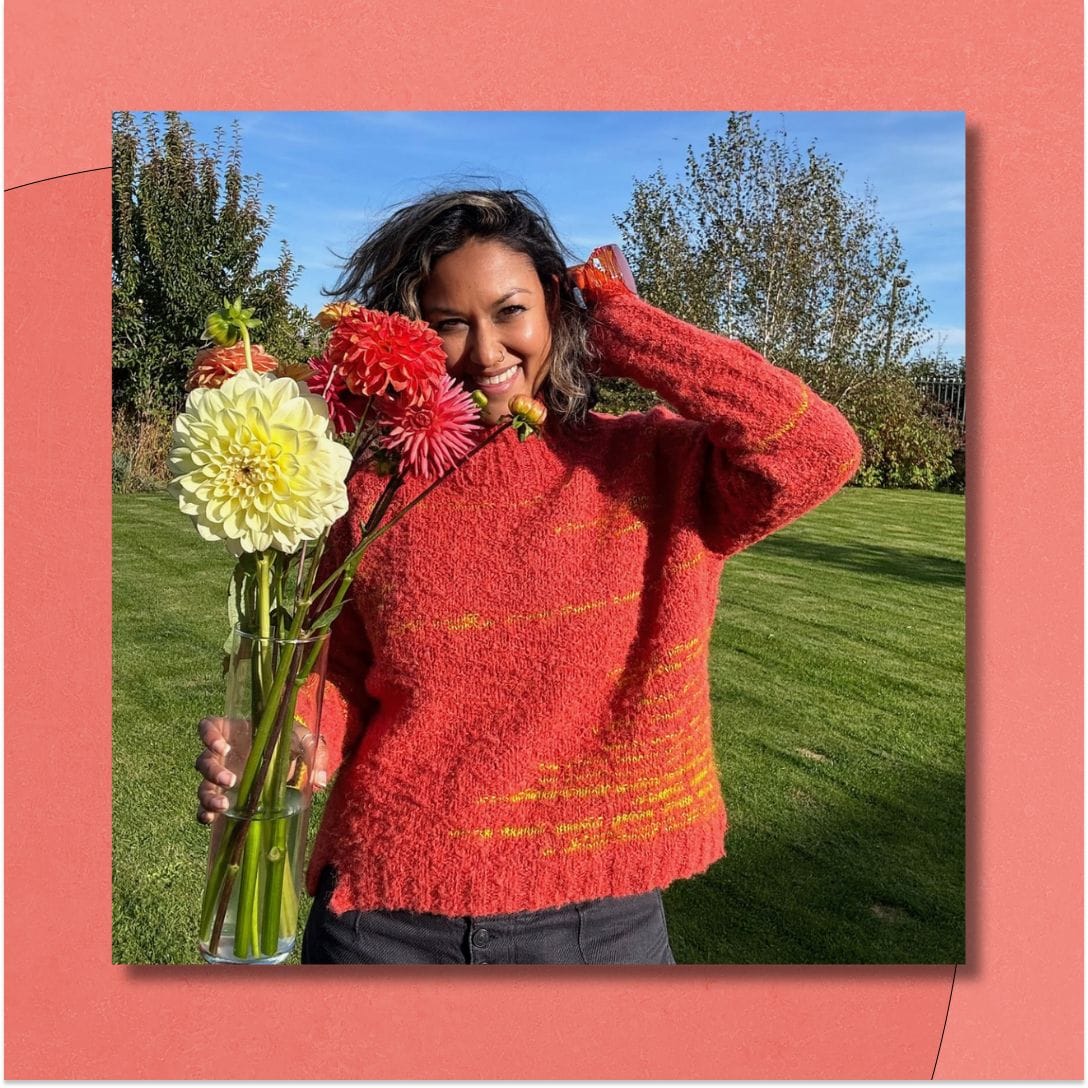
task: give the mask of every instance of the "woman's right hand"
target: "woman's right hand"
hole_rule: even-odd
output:
[[[243,741],[243,750],[249,750],[248,723],[221,717],[208,717],[199,722],[198,731],[204,748],[194,764],[203,779],[197,790],[199,805],[196,817],[199,823],[210,824],[221,813],[229,809],[230,801],[225,791],[234,787],[244,771],[244,762],[231,745],[232,731],[236,731],[235,739]],[[313,786],[317,789],[324,788],[327,782],[327,749],[323,737],[318,743],[316,753],[311,750],[316,740],[308,728],[296,722],[292,733],[292,767],[289,771],[289,777],[293,776],[297,767],[301,771],[297,760],[303,756],[306,767],[313,766]]]
[[[232,723],[229,718],[212,717],[201,720],[197,729],[204,748],[195,763],[195,768],[203,778],[198,788],[199,806],[196,817],[199,822],[206,824],[213,822],[216,816],[227,809],[230,803],[224,791],[234,786],[237,780],[237,772],[227,765],[230,751],[229,737]]]

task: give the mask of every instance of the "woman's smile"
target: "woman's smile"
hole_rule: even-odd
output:
[[[477,380],[480,386],[484,386],[488,387],[506,385],[515,375],[519,369],[518,365],[515,365],[506,370],[494,375],[480,375]]]

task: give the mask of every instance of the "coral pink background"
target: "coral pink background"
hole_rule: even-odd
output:
[[[7,602],[6,1075],[11,1078],[929,1078],[982,1078],[1079,1078],[1082,1074],[1081,421],[1081,5],[980,0],[883,5],[847,0],[805,5],[764,0],[651,2],[386,4],[324,8],[274,0],[243,6],[237,19],[212,0],[158,8],[115,0],[7,3],[6,187],[109,165],[112,109],[964,109],[968,126],[970,415],[968,546],[969,857],[967,966],[952,967],[850,968],[505,969],[482,973],[418,968],[257,972],[110,965],[109,173],[86,173],[7,192],[6,587]],[[213,1006],[267,1025],[227,1050]]]

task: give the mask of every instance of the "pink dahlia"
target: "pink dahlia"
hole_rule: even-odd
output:
[[[446,373],[442,373],[423,403],[413,403],[405,398],[380,403],[383,421],[388,427],[380,442],[385,449],[399,452],[404,474],[426,480],[439,476],[475,447],[475,437],[479,429],[479,411],[469,394]]]
[[[311,372],[306,381],[311,392],[324,397],[328,406],[329,416],[337,435],[353,433],[359,421],[367,398],[353,394],[347,387],[342,372],[330,362],[327,355],[320,357],[311,358],[308,363]]]
[[[390,388],[415,404],[423,402],[445,371],[446,358],[440,337],[424,322],[411,320],[404,316],[359,308],[342,316],[331,333],[325,355],[342,369],[347,387],[354,393],[368,396],[388,394]]]

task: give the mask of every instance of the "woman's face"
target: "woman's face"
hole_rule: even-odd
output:
[[[436,261],[420,296],[421,317],[435,329],[443,341],[449,374],[463,381],[469,390],[481,389],[489,400],[482,414],[487,423],[494,423],[507,412],[509,399],[518,394],[536,395],[546,375],[550,359],[552,339],[548,300],[531,259],[496,240],[472,240]]]

